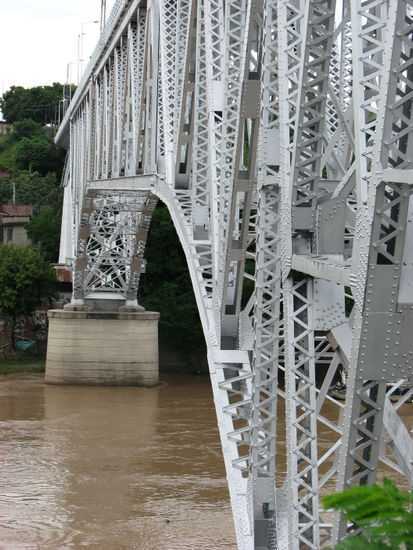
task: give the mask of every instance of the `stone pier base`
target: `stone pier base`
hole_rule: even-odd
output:
[[[159,383],[158,337],[158,326],[159,312],[135,311],[106,312],[73,310],[48,310],[49,330],[46,363],[45,382],[52,384],[122,386],[143,386],[150,387]]]

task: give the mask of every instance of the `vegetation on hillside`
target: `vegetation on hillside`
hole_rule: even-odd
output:
[[[48,261],[56,262],[58,258],[63,192],[60,183],[64,164],[65,152],[55,146],[46,129],[37,121],[29,119],[15,121],[11,130],[5,135],[0,137],[0,172],[4,175],[0,181],[0,204],[24,204],[32,206],[34,215],[27,227],[28,234],[32,241]]]
[[[3,136],[0,136],[0,170],[4,171],[10,176],[14,177],[22,170],[27,170],[31,172],[38,172],[42,177],[50,173],[55,173],[60,180],[64,164],[65,152],[55,146],[52,139],[48,134],[48,129],[44,129],[40,124],[30,120],[17,122],[13,125],[13,129]]]

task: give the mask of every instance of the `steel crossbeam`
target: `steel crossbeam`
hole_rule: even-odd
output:
[[[412,388],[395,404],[394,397],[413,375],[413,120],[413,0],[227,0],[117,0],[57,135],[57,143],[68,149],[60,259],[73,266],[73,304],[116,297],[123,304],[133,306],[144,260],[144,248],[152,212],[158,198],[167,205],[186,256],[207,345],[212,387],[239,548],[244,550],[307,549],[335,543],[359,529],[321,508],[320,495],[357,484],[373,483],[383,464],[405,476],[407,485],[413,483],[411,426],[405,426],[398,413],[413,395]],[[341,371],[346,383],[345,401],[339,401],[330,389]],[[277,429],[285,421],[285,434]]]

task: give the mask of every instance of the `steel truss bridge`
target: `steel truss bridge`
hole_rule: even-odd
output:
[[[374,483],[383,463],[399,472],[412,485],[413,440],[397,411],[413,391],[394,404],[388,395],[413,374],[413,0],[118,0],[114,7],[59,130],[56,142],[68,150],[60,259],[71,262],[74,277],[73,304],[92,298],[121,298],[127,306],[135,306],[147,232],[158,197],[166,204],[185,252],[207,344],[209,367],[239,549],[318,549],[359,531],[357,527],[321,509],[320,495],[354,485]],[[339,369],[345,369],[347,385],[345,402],[337,401],[327,392]],[[276,425],[286,420],[286,433],[277,440]],[[245,278],[253,281],[254,292],[246,296]],[[321,445],[326,432],[332,445]],[[324,412],[335,407],[334,418]],[[316,384],[316,373],[326,373]]]

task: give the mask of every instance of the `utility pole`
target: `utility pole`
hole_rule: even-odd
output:
[[[84,30],[84,26],[90,24],[96,24],[100,22],[97,20],[92,20],[85,22],[81,23],[81,32],[78,36],[78,68],[77,83],[79,84],[83,71],[83,37],[85,33]]]
[[[100,32],[101,34],[103,30],[105,25],[106,19],[106,0],[101,0],[101,7],[100,26]]]

